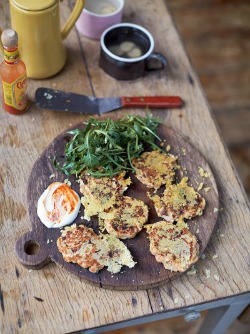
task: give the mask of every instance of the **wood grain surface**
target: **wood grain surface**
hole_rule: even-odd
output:
[[[28,183],[27,194],[30,222],[33,230],[18,238],[16,245],[16,252],[19,260],[22,264],[31,269],[40,269],[51,260],[74,274],[99,287],[121,290],[134,290],[154,287],[170,281],[181,274],[166,270],[161,263],[156,262],[155,257],[150,254],[146,230],[144,229],[134,238],[123,241],[128,248],[137,264],[131,269],[123,267],[120,273],[113,275],[105,269],[101,270],[98,274],[94,274],[76,264],[66,262],[58,250],[56,243],[61,234],[59,229],[53,228],[49,229],[43,225],[37,215],[37,202],[42,193],[53,181],[64,182],[66,175],[53,168],[52,159],[55,155],[63,162],[65,147],[70,138],[68,133],[69,129],[61,134],[52,141],[35,163],[31,171]],[[163,141],[165,147],[170,146],[170,153],[175,155],[181,168],[176,173],[176,182],[179,182],[186,175],[189,179],[188,183],[196,189],[203,183],[204,187],[199,192],[206,201],[206,207],[202,216],[187,221],[191,232],[198,238],[200,256],[202,255],[214,228],[218,215],[219,198],[216,183],[210,168],[201,154],[180,135],[164,125],[159,125],[157,133]],[[149,208],[149,219],[147,223],[151,224],[162,219],[157,216],[152,202],[147,195],[150,190],[135,178],[132,173],[127,173],[133,182],[124,195],[142,200]],[[90,222],[80,218],[84,216],[84,209],[82,206],[75,222],[78,225],[83,224],[93,229],[99,234],[98,218],[93,216]],[[71,183],[71,187],[81,196],[77,179],[73,175],[67,178]],[[199,172],[201,167],[210,177],[205,177]],[[83,124],[81,123],[73,127],[83,129]],[[209,187],[209,192],[204,190]]]
[[[180,311],[206,302],[218,300],[248,292],[250,287],[249,254],[249,223],[250,211],[247,197],[216,126],[199,81],[187,57],[181,41],[174,26],[165,2],[161,0],[125,0],[123,21],[133,22],[148,28],[155,40],[155,50],[164,54],[169,61],[166,70],[148,76],[134,82],[118,82],[104,74],[98,65],[99,53],[99,42],[87,39],[73,30],[65,41],[68,56],[65,68],[55,77],[44,80],[28,80],[28,91],[31,102],[31,107],[29,112],[19,117],[9,115],[1,109],[0,154],[0,185],[1,189],[0,224],[0,242],[1,256],[0,279],[0,332],[5,333],[61,333],[85,330],[116,323],[121,324],[131,319],[147,319],[152,316],[173,310]],[[19,263],[14,250],[16,242],[23,234],[32,230],[28,214],[28,204],[26,195],[29,176],[35,162],[54,138],[69,127],[86,119],[85,116],[38,109],[34,103],[34,91],[41,86],[50,87],[100,97],[106,97],[128,95],[180,95],[186,103],[183,109],[152,111],[165,124],[181,134],[203,155],[210,166],[217,183],[220,201],[218,222],[205,252],[205,257],[195,265],[196,272],[192,275],[181,275],[171,282],[155,288],[133,291],[114,291],[92,286],[82,279],[51,263],[40,270],[28,270]],[[10,26],[8,1],[0,3],[0,20],[2,29]],[[61,19],[65,22],[71,10],[71,2],[63,1],[61,5]],[[145,115],[144,109],[129,111],[135,114]],[[126,110],[113,113],[120,117]]]

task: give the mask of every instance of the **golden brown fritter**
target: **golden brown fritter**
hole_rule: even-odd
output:
[[[199,246],[196,237],[185,227],[180,227],[171,223],[165,221],[161,221],[151,225],[147,227],[147,231],[150,244],[150,251],[155,257],[157,262],[162,263],[166,269],[173,271],[179,272],[183,272],[187,270],[190,266],[198,260]]]
[[[84,211],[85,219],[90,220],[90,217],[96,215],[101,212],[111,207],[115,204],[117,197],[122,195],[127,188],[131,183],[131,178],[124,179],[126,172],[122,172],[121,174],[113,176],[112,178],[108,177],[103,177],[97,178],[90,175],[83,174],[80,179],[80,191],[83,195],[81,202],[85,209]]]
[[[151,197],[154,203],[156,211],[158,216],[163,218],[170,222],[182,219],[182,218],[189,219],[201,215],[205,206],[205,199],[201,197],[199,193],[195,191],[193,187],[189,187],[187,183],[188,179],[187,177],[184,177],[179,184],[173,184],[168,186],[164,191],[163,196],[155,195]]]
[[[62,254],[65,261],[79,264],[82,268],[89,268],[90,272],[96,273],[104,267],[98,260],[94,258],[93,254],[97,251],[97,247],[96,243],[101,241],[101,238],[90,228],[88,228],[83,225],[76,226],[76,224],[65,228],[62,232],[62,234],[57,241],[57,245],[59,250]]]
[[[143,201],[133,198],[126,196],[121,196],[115,203],[112,208],[106,209],[104,213],[100,213],[99,216],[101,223],[103,222],[106,229],[108,233],[120,239],[134,238],[142,229],[144,225],[148,218],[148,208]]]
[[[133,260],[131,254],[121,240],[109,235],[97,235],[93,230],[82,225],[77,226],[75,224],[70,227],[66,227],[62,232],[62,236],[58,238],[57,243],[58,249],[62,254],[65,261],[76,263],[84,268],[89,268],[89,272],[96,273],[105,267],[112,273],[118,273],[124,264],[130,268],[131,268],[136,264]]]
[[[150,152],[145,152],[138,158],[133,159],[132,163],[135,169],[136,173],[135,175],[137,179],[148,187],[156,189],[160,188],[163,184],[172,184],[175,174],[175,169],[178,167],[177,162],[177,158],[172,155],[168,154],[158,151],[152,151]]]

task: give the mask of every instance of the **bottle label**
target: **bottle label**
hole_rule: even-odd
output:
[[[26,95],[27,83],[27,77],[25,73],[24,75],[18,78],[18,79],[11,83],[7,83],[3,81],[2,80],[3,88],[3,93],[4,101],[6,105],[11,106],[19,110],[24,110],[28,105],[28,100]]]
[[[8,64],[15,64],[19,59],[19,53],[17,48],[15,48],[11,50],[10,49],[8,50],[5,46],[4,48],[4,61]]]

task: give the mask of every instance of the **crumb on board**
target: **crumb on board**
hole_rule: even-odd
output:
[[[206,278],[210,278],[211,276],[211,271],[212,270],[208,269],[203,270],[205,271],[205,274]]]
[[[206,178],[210,177],[210,174],[203,169],[202,167],[198,167],[198,170],[201,177],[205,177]]]
[[[215,254],[211,257],[214,259],[218,258],[218,254]]]
[[[65,179],[64,182],[66,184],[70,187],[71,185],[71,181],[70,183],[69,179]]]
[[[169,146],[168,144],[166,147],[167,152],[169,152],[171,148],[170,144]]]
[[[206,187],[205,189],[204,187],[205,192],[208,192],[211,188],[210,187]]]
[[[218,212],[220,210],[218,208],[214,208],[214,213]]]
[[[191,275],[192,276],[197,274],[197,271],[195,267],[193,266],[190,267],[192,268],[187,271],[187,275]]]
[[[175,298],[174,300],[174,304],[178,304],[179,301],[178,298]]]
[[[186,149],[184,148],[182,148],[183,155],[186,155]]]
[[[55,174],[51,174],[49,177],[50,179],[55,177]]]
[[[214,278],[216,281],[220,281],[220,277],[219,276],[215,274],[214,277]]]
[[[200,183],[197,189],[198,189],[199,192],[203,187],[204,183]]]
[[[200,232],[198,228],[196,231],[197,234]]]

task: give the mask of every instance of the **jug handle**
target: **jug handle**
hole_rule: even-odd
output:
[[[72,12],[66,23],[63,28],[61,32],[62,39],[65,39],[68,35],[81,13],[83,9],[85,2],[85,0],[76,0],[76,2]]]

